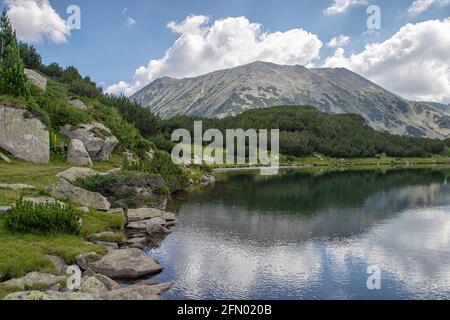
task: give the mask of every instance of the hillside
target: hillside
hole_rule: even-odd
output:
[[[376,130],[386,130],[394,134],[429,137],[442,139],[450,136],[450,112],[430,104],[408,101],[386,90],[364,78],[346,69],[309,69],[302,66],[283,66],[262,61],[226,70],[222,70],[194,78],[182,79],[162,78],[156,80],[130,97],[164,118],[168,118],[178,115],[185,115],[222,118],[239,114],[249,109],[264,108],[280,105],[310,105],[330,114],[353,113],[361,115]]]

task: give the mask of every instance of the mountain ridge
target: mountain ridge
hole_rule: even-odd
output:
[[[450,137],[450,111],[430,103],[415,102],[403,98],[389,91],[361,76],[345,68],[309,68],[299,65],[290,66],[258,61],[250,64],[212,72],[201,76],[181,79],[166,77],[157,79],[130,97],[145,106],[163,118],[169,118],[179,115],[187,115],[214,118],[222,118],[228,116],[234,116],[250,109],[265,108],[280,105],[310,105],[330,114],[351,113],[361,114],[373,128],[397,134],[443,139]]]

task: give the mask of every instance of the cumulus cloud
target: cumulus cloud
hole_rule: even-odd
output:
[[[67,24],[52,7],[48,0],[5,0],[8,7],[8,14],[11,20],[12,25],[16,30],[18,38],[23,41],[37,43],[42,42],[45,38],[55,43],[65,43],[70,35],[70,28]]]
[[[334,15],[343,13],[347,12],[347,10],[354,6],[361,5],[367,5],[369,1],[365,0],[333,0],[333,2],[330,7],[329,7],[323,12],[327,15]]]
[[[332,39],[330,41],[327,45],[332,48],[343,47],[349,44],[350,40],[350,36],[340,35],[336,37],[335,37]]]
[[[411,15],[417,15],[422,13],[428,10],[432,5],[436,4],[442,7],[450,4],[450,0],[415,0],[408,9],[408,13]]]
[[[450,102],[450,44],[450,18],[443,20],[431,20],[415,24],[408,24],[403,27],[394,35],[384,42],[368,44],[362,52],[347,56],[343,48],[338,48],[333,56],[327,58],[324,67],[345,67],[366,77],[387,89],[411,99],[444,102]]]
[[[110,93],[130,95],[157,78],[167,76],[180,78],[196,76],[217,70],[229,68],[257,61],[265,61],[280,64],[294,65],[298,64],[311,66],[318,57],[323,44],[316,35],[301,29],[292,29],[285,32],[264,32],[260,24],[250,22],[246,17],[230,17],[218,20],[210,23],[208,17],[200,15],[187,17],[183,22],[169,22],[168,28],[180,36],[166,52],[162,58],[155,60],[151,60],[147,66],[142,66],[136,70],[131,83],[122,81],[109,87],[106,91]]]

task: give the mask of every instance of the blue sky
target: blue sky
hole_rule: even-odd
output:
[[[274,58],[274,62],[284,61],[288,64],[302,64],[319,67],[324,65],[328,57],[335,55],[336,48],[329,47],[327,43],[334,37],[341,35],[349,37],[348,44],[341,45],[347,59],[353,54],[363,54],[365,45],[369,43],[382,43],[392,37],[407,23],[417,24],[434,19],[447,19],[450,15],[450,0],[435,0],[434,4],[417,14],[407,13],[414,0],[385,0],[267,0],[263,1],[251,0],[173,0],[169,1],[151,0],[135,0],[131,1],[117,0],[50,0],[49,4],[64,21],[67,17],[66,8],[74,3],[81,8],[81,30],[73,30],[65,36],[67,42],[57,43],[44,32],[41,38],[34,43],[43,57],[45,63],[56,61],[64,66],[73,65],[105,88],[120,81],[132,86],[136,69],[142,66],[150,70],[142,70],[145,75],[133,89],[139,88],[148,82],[167,73],[171,76],[191,76],[235,63],[251,60],[252,56],[245,60],[237,58],[233,62],[215,63],[188,70],[177,65],[169,66],[165,65],[156,71],[151,71],[148,67],[149,61],[162,59],[168,50],[182,34],[176,33],[167,26],[170,21],[181,23],[189,16],[206,16],[210,20],[202,25],[208,29],[215,21],[232,17],[245,17],[249,23],[259,23],[262,29],[257,34],[283,32],[301,29],[317,37],[321,43],[318,53],[311,59],[298,58],[293,59],[284,57]],[[366,22],[368,17],[366,10],[369,4],[379,5],[381,12],[381,31],[368,33]],[[342,12],[330,15],[323,11],[333,6],[333,1],[355,3]],[[19,30],[27,27],[27,17],[21,19],[20,12],[16,11],[12,16],[13,24],[17,24]],[[0,0],[19,7],[30,1],[42,4],[48,0]],[[343,66],[355,69],[367,70],[356,62],[346,60]],[[311,41],[308,37],[297,40],[293,34],[285,39],[293,44]],[[298,50],[315,50],[307,44],[298,46]],[[195,64],[195,57],[189,57],[184,64]],[[235,50],[230,57],[246,54]],[[433,100],[448,101],[444,95]],[[381,82],[376,75],[371,79]],[[406,90],[400,94],[412,95]],[[444,82],[447,74],[441,74]],[[439,30],[446,30],[446,25]],[[183,63],[183,56],[178,63]],[[254,54],[255,59],[261,55]],[[329,63],[328,66],[339,66]],[[370,77],[370,71],[365,76]]]

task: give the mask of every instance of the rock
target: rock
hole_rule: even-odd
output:
[[[167,221],[175,221],[176,219],[176,218],[175,214],[168,212],[167,212],[162,215],[162,219],[165,219]]]
[[[140,208],[138,209],[128,209],[127,218],[128,216],[128,221],[131,222],[140,221],[157,217],[161,217],[164,213],[163,211],[157,209],[151,208]]]
[[[30,202],[34,204],[34,205],[43,204],[57,204],[61,206],[62,207],[66,207],[66,204],[54,198],[50,197],[23,197],[22,200],[24,202]]]
[[[99,280],[95,277],[93,276],[84,281],[84,282],[80,288],[79,292],[91,294],[94,297],[98,297],[108,292],[108,290],[106,286]]]
[[[23,292],[19,292],[11,294],[6,296],[3,300],[53,300],[57,301],[76,300],[94,300],[93,296],[87,293],[75,292],[65,292],[49,291],[45,292],[35,291],[27,291]]]
[[[216,177],[210,174],[207,174],[205,175],[201,178],[200,183],[205,185],[215,183],[217,179]]]
[[[66,180],[60,179],[56,186],[55,186],[50,189],[50,193],[56,197],[63,198],[67,198],[79,205],[84,206],[102,211],[108,211],[111,205],[107,199],[98,193],[91,192],[78,187],[74,186]]]
[[[89,213],[90,211],[91,210],[87,207],[79,207],[78,210],[85,213]]]
[[[61,286],[60,284],[56,284],[54,285],[48,289],[50,290],[48,291],[59,291],[61,290]]]
[[[35,71],[30,69],[26,69],[26,67],[24,70],[25,74],[30,82],[34,85],[40,88],[40,89],[44,91],[46,90],[47,80],[46,78]]]
[[[1,283],[0,284],[0,288],[16,288],[20,290],[25,290],[28,288],[36,287],[43,288],[49,288],[54,285],[62,281],[66,280],[66,276],[56,276],[51,274],[35,272],[32,272],[21,278],[14,279]]]
[[[108,160],[110,155],[119,143],[116,137],[112,135],[111,131],[102,124],[96,122],[88,124],[82,124],[76,127],[69,125],[60,128],[60,131],[72,139],[77,139],[82,141],[91,158],[96,160],[103,161]]]
[[[88,108],[81,100],[77,99],[72,99],[68,101],[69,104],[79,109],[84,110],[88,110]]]
[[[96,274],[94,277],[104,284],[108,290],[114,290],[119,289],[121,288],[120,284],[108,277],[104,275],[100,274]]]
[[[144,244],[148,241],[147,240],[145,237],[141,237],[137,238],[138,237],[130,239],[129,239],[125,242],[130,245],[138,243],[139,244]]]
[[[76,139],[72,139],[69,144],[68,149],[68,154],[67,158],[68,162],[72,165],[79,166],[92,166],[92,162],[88,152],[87,151],[84,145],[81,141]]]
[[[69,182],[73,183],[74,182],[79,178],[81,179],[86,178],[91,176],[95,176],[99,174],[98,172],[92,169],[88,168],[73,167],[69,169],[68,169],[57,174],[58,177],[68,181]]]
[[[63,259],[57,256],[50,255],[46,255],[46,256],[52,263],[56,270],[57,270],[58,274],[62,274],[65,269],[67,266],[67,265]]]
[[[170,228],[175,226],[177,222],[177,219],[169,221],[168,220],[165,226],[166,228]]]
[[[150,226],[155,224],[164,225],[166,224],[166,221],[161,218],[158,217],[154,218],[145,220],[132,222],[130,223],[126,226],[129,231],[135,232],[146,231]]]
[[[140,300],[141,301],[160,300],[160,294],[164,291],[161,291],[162,287],[155,286],[141,285],[137,285],[124,288],[118,289],[110,291],[100,297],[104,300],[131,300],[136,301]]]
[[[93,241],[94,244],[102,245],[105,246],[108,252],[110,251],[119,249],[119,248],[118,244],[114,242],[100,241]]]
[[[90,241],[97,241],[114,242],[116,238],[117,240],[118,238],[118,234],[114,232],[110,231],[104,231],[106,232],[102,232],[94,234],[88,235],[87,239]],[[119,242],[121,241],[120,239]]]
[[[10,212],[12,208],[11,206],[0,206],[0,218],[3,214],[4,215]]]
[[[4,161],[9,164],[13,162],[7,157],[7,156],[0,152],[0,159]]]
[[[80,254],[76,256],[76,263],[82,270],[86,270],[89,269],[89,263],[99,260],[100,256],[95,252],[91,252],[84,254]]]
[[[162,268],[154,259],[146,255],[138,249],[123,249],[119,250],[115,250],[110,252],[100,260],[91,264],[92,269],[98,273],[103,274],[113,279],[121,278],[128,279],[133,279],[151,275],[161,272]]]
[[[25,160],[37,163],[48,163],[50,159],[50,151],[49,134],[48,130],[40,120],[33,116],[30,116],[30,112],[24,109],[8,106],[4,103],[0,103],[0,132],[0,147],[6,150],[16,157]]]
[[[82,273],[82,278],[86,278],[84,279],[86,280],[90,277],[96,276],[94,275],[96,274],[92,269],[88,268]]]
[[[141,243],[133,243],[135,244],[131,244],[125,247],[128,247],[126,248],[137,249],[143,251],[146,249],[146,245],[145,245]]]
[[[17,191],[22,190],[35,190],[36,188],[36,187],[24,184],[8,184],[0,183],[0,189],[8,189]]]
[[[112,209],[108,212],[111,214],[119,215],[124,216],[125,214],[123,209],[121,208],[115,208],[113,209]]]
[[[162,235],[166,235],[171,233],[171,231],[163,226],[159,224],[151,224],[146,230],[146,231],[149,236]]]

